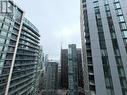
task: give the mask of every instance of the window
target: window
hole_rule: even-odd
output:
[[[94,10],[95,8],[95,13],[99,13],[100,11],[99,12],[99,7],[95,7]]]
[[[123,31],[122,30],[122,34],[124,38],[127,38],[127,30]]]
[[[106,11],[109,11],[110,10],[109,5],[106,5],[105,7]]]
[[[96,91],[91,91],[91,95],[96,95],[95,92]]]
[[[2,22],[0,22],[0,29],[2,26]]]
[[[111,85],[110,80],[109,78],[105,78],[106,86],[110,87],[109,86]]]
[[[123,88],[127,88],[127,83],[125,79],[122,79],[121,82]]]
[[[2,68],[0,66],[0,74],[2,74]]]
[[[102,57],[103,56],[107,56],[107,52],[106,49],[104,50],[105,49],[101,50]]]
[[[113,39],[112,42],[113,46],[115,49],[119,47],[118,46],[117,39]]]
[[[10,22],[10,20],[6,18],[5,21],[5,22],[9,24]]]
[[[120,4],[118,3],[115,4],[116,9],[120,8]]]
[[[1,55],[1,59],[5,59],[6,55],[7,54],[2,53]]]
[[[120,23],[120,29],[122,30],[127,29],[126,24],[124,23]]]
[[[115,54],[116,56],[120,56],[120,54],[119,49],[114,49]]]
[[[116,10],[117,14],[118,15],[122,15],[123,14],[121,9],[117,9],[119,10]]]
[[[17,34],[18,34],[18,30],[14,29],[13,28],[13,32]]]
[[[2,45],[5,41],[5,39],[1,38],[0,37],[0,42]]]
[[[9,44],[9,40],[6,40],[6,44]]]
[[[114,2],[119,2],[119,0],[114,0]]]
[[[117,65],[121,66],[122,65],[122,61],[120,57],[116,58],[116,61]]]
[[[107,95],[114,95],[112,93],[112,89],[107,89]]]
[[[82,3],[86,2],[86,0],[82,0]]]
[[[111,32],[111,38],[116,38],[115,32]]]
[[[119,23],[120,22],[124,22],[125,21],[123,16],[118,16]]]
[[[3,28],[6,30],[10,29],[9,28],[9,26],[5,24],[4,23]]]
[[[4,46],[0,46],[0,51],[2,51],[3,47]]]
[[[9,47],[4,47],[4,51],[6,52],[8,48]]]
[[[118,67],[119,76],[125,77],[125,75],[124,71],[122,67],[120,67],[119,69]]]
[[[94,2],[94,7],[98,7],[99,5],[99,3],[98,2]]]
[[[0,68],[2,68],[4,63],[3,61],[0,61]]]
[[[83,8],[86,8],[86,4],[83,4]]]
[[[7,34],[7,32],[6,31],[1,31],[0,35],[4,36],[5,38]]]
[[[107,11],[106,13],[107,17],[110,17],[111,15],[110,11]]]
[[[101,18],[101,15],[100,14],[96,14],[96,18],[99,19]]]
[[[5,1],[6,2],[2,2],[1,11],[1,12],[6,13],[7,11],[7,2]]]
[[[108,0],[104,0],[104,4],[108,4]]]
[[[127,45],[127,39],[124,39],[124,44]],[[126,48],[127,50],[127,47]]]
[[[0,20],[4,21],[2,20],[4,20],[4,16],[0,16]]]
[[[99,26],[103,26],[102,25],[101,19],[98,19],[97,21],[97,25]]]

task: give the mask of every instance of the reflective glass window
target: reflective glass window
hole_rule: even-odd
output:
[[[0,43],[2,43],[2,45],[5,41],[5,39],[1,38],[0,39]]]
[[[5,22],[9,24],[10,22],[10,20],[6,18],[5,21]]]
[[[98,7],[99,5],[99,3],[98,2],[94,2],[94,7]]]
[[[108,4],[108,0],[104,0],[104,4]]]
[[[1,59],[5,59],[6,55],[7,54],[2,53],[1,56],[2,56]]]
[[[123,14],[121,9],[117,9],[119,10],[116,10],[117,14],[118,15],[122,15]]]
[[[5,24],[3,26],[4,29],[8,30],[9,28],[9,26]]]
[[[110,10],[109,5],[106,5],[105,7],[107,11]]]
[[[5,1],[6,2],[2,2],[1,11],[4,13],[8,12],[7,11],[7,2]]]
[[[116,8],[120,8],[120,4],[118,3],[116,3],[115,6]]]
[[[8,33],[8,38],[12,37],[11,36],[11,33]]]
[[[123,68],[118,68],[118,71],[120,75],[118,75],[124,77],[125,75]]]
[[[119,22],[124,22],[125,21],[123,16],[118,16],[119,20]]]
[[[9,40],[6,40],[6,44],[9,44]]]
[[[8,47],[4,47],[4,51],[7,51]]]
[[[105,78],[106,85],[109,86],[111,85],[110,80],[109,78]]]
[[[4,20],[4,16],[0,16],[0,20]]]
[[[107,89],[107,95],[112,95],[112,89]]]
[[[4,36],[4,38],[7,34],[7,32],[5,31],[1,31],[0,35]]]
[[[120,23],[120,29],[122,30],[127,29],[126,24],[124,23]]]
[[[126,37],[127,39],[127,31],[122,31],[123,37]]]
[[[106,13],[107,17],[110,17],[111,15],[110,11],[107,11]]]

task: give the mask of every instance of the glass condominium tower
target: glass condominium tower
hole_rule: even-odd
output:
[[[81,15],[81,30],[82,50],[83,66],[84,80],[85,84],[84,86],[86,95],[127,95],[127,0],[82,0],[80,1]]]
[[[36,72],[36,67],[38,63],[39,47],[39,43],[40,39],[39,38],[40,36],[38,30],[30,21],[25,18],[24,17],[24,12],[17,6],[12,2],[8,2],[13,5],[14,12],[10,14],[4,14],[0,13],[0,95],[29,95],[33,91],[34,87]]]

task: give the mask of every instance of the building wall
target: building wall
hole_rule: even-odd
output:
[[[84,50],[82,55],[86,55],[84,53],[87,55],[82,57],[87,60],[88,71],[89,75],[86,76],[90,78],[86,82],[90,84],[86,88],[91,90],[90,91],[91,95],[125,95],[127,94],[126,90],[125,90],[127,86],[127,82],[126,77],[127,79],[126,62],[127,58],[126,43],[126,35],[127,31],[126,20],[126,11],[125,13],[126,7],[124,6],[127,6],[126,1],[118,0],[81,0],[81,28],[82,46]],[[84,65],[85,63],[87,61],[84,61]],[[84,73],[86,73],[85,70]]]
[[[61,88],[64,89],[68,89],[68,73],[67,75],[68,71],[68,50],[66,49],[62,49],[61,52]]]
[[[45,72],[45,89],[46,93],[44,94],[49,95],[55,95],[57,88],[57,84],[58,80],[57,82],[58,76],[57,77],[58,71],[58,64],[55,62],[48,62],[46,63]]]
[[[24,18],[22,9],[17,8],[19,7],[15,5],[16,11],[17,12],[13,13],[13,16],[9,15],[0,15],[0,55],[0,95],[23,95],[28,95],[32,90],[34,82],[35,71],[37,63],[37,59],[39,48],[39,38],[40,36],[37,29],[35,27],[31,22]],[[6,94],[5,92],[6,90]]]
[[[68,88],[69,92],[68,90],[68,95],[78,95],[78,69],[77,56],[76,45],[74,44],[70,44],[68,47]]]

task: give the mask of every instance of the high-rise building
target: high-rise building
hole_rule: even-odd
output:
[[[60,58],[61,64],[61,88],[64,89],[68,89],[68,49],[61,49],[61,60]]]
[[[24,12],[16,5],[13,2],[9,1],[6,2],[14,5],[13,8],[14,9],[13,13],[5,14],[0,13],[0,95],[27,95],[31,93],[33,91],[34,87],[36,70],[38,62],[39,48],[39,37],[40,37],[38,29],[28,20],[25,18],[24,17]],[[0,4],[2,3],[1,1]]]
[[[46,63],[45,66],[45,71],[44,75],[45,79],[45,94],[43,95],[56,95],[57,88],[57,84],[58,80],[57,82],[58,76],[57,77],[58,73],[58,63],[56,62],[50,61]]]
[[[68,88],[69,92],[68,90],[68,95],[78,95],[78,69],[77,56],[76,45],[74,44],[70,44],[68,47]]]
[[[68,91],[69,89],[69,75],[71,78],[71,75],[69,73],[72,68],[73,68],[73,73],[72,76],[74,75],[74,78],[72,79],[75,79],[75,85],[77,85],[77,86],[76,90],[80,93],[77,95],[85,95],[83,94],[84,92],[84,88],[83,90],[84,86],[83,78],[82,65],[81,50],[82,49],[76,48],[76,45],[74,44],[70,44],[68,49],[61,49],[61,89],[66,90]],[[69,54],[69,50],[73,50],[73,54]],[[73,66],[70,66],[71,61],[72,59],[73,61],[72,63],[74,64],[71,64]],[[69,57],[73,57],[73,58],[69,60]],[[74,69],[75,66],[76,69]],[[71,84],[71,81],[70,82]]]
[[[82,49],[83,57],[82,55],[83,61],[83,72],[85,85],[84,86],[85,91],[86,95],[127,95],[127,44],[127,1],[125,0],[81,0],[81,31]]]

